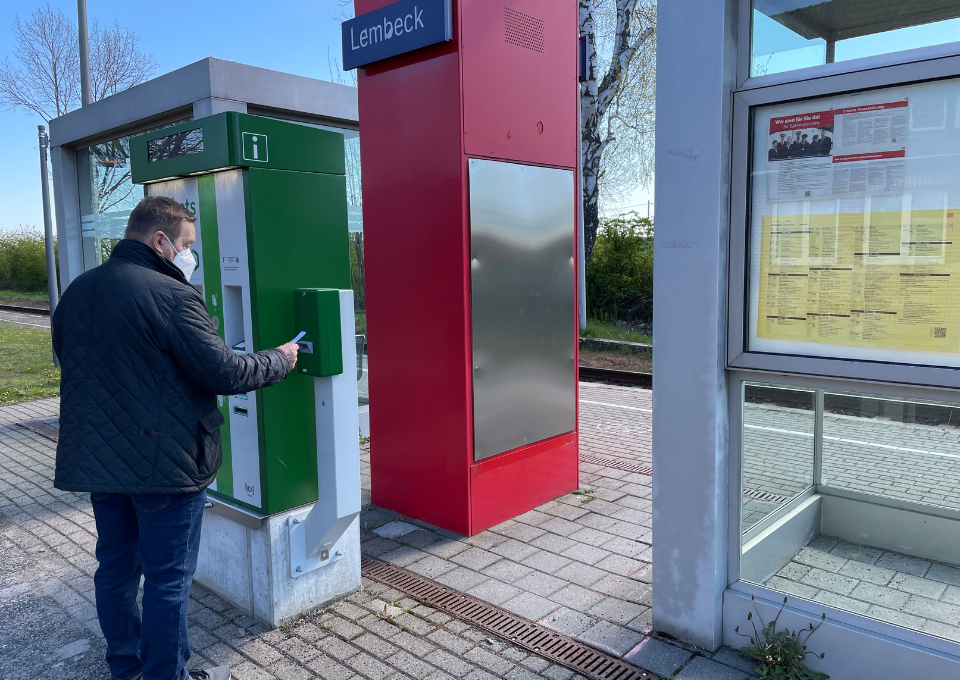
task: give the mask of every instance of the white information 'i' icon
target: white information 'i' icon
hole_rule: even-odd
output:
[[[243,160],[249,161],[265,163],[269,161],[268,136],[257,133],[243,132]]]

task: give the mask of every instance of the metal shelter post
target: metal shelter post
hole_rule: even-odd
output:
[[[51,319],[58,302],[58,293],[56,259],[50,203],[48,171],[47,166],[47,150],[49,146],[49,139],[44,125],[38,125],[38,132],[43,210],[46,266],[48,279],[48,290]],[[53,362],[59,368],[59,359],[53,351]]]
[[[89,57],[88,30],[86,4],[85,0],[78,0],[78,22],[79,44],[79,52],[81,83],[81,98],[82,106],[86,106],[92,103],[91,84]]]

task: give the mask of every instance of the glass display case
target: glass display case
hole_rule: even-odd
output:
[[[942,366],[960,366],[960,79],[948,79],[753,108],[752,117],[749,218],[749,317],[746,342],[747,351]]]
[[[834,390],[745,382],[742,386],[741,413],[742,487],[740,578],[784,593],[953,641],[960,641],[960,405],[956,404]]]

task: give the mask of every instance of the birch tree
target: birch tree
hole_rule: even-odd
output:
[[[580,0],[580,33],[587,41],[587,81],[581,84],[582,187],[584,210],[584,244],[586,262],[591,259],[599,225],[601,200],[615,202],[652,177],[655,84],[656,0]]]

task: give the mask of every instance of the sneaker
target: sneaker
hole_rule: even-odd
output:
[[[197,669],[190,670],[188,673],[189,680],[230,680],[231,676],[230,670],[228,666],[216,666],[218,667],[209,668],[205,670]]]

